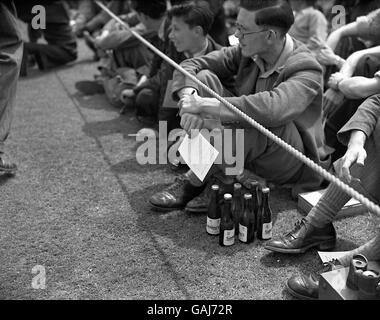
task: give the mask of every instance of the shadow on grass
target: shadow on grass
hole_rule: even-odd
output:
[[[154,164],[156,165],[141,165],[137,163],[135,159],[127,159],[125,160],[115,164],[110,167],[113,173],[118,174],[122,174],[131,173],[131,172],[144,174],[151,173],[153,174],[155,171],[162,170],[167,165]]]
[[[132,139],[128,134],[134,134],[138,131],[140,127],[136,124],[129,121],[124,117],[118,117],[111,120],[92,122],[86,123],[83,127],[83,132],[87,135],[91,137],[101,137],[116,134],[122,134],[123,138],[128,139]]]
[[[14,174],[2,173],[4,174],[0,174],[0,186],[4,185],[7,181],[13,178],[14,178],[15,175]]]
[[[149,203],[149,198],[155,193],[163,190],[167,185],[159,184],[130,194],[130,204],[137,215],[137,226],[142,230],[149,230],[153,236],[157,236],[172,240],[176,245],[176,247],[189,248],[204,252],[206,257],[211,260],[215,256],[233,256],[238,252],[251,250],[255,243],[247,245],[240,243],[236,236],[235,240],[235,245],[228,247],[221,247],[219,244],[219,236],[211,236],[206,233],[206,214],[194,214],[188,213],[183,210],[174,210],[170,212],[159,212],[152,209]]]
[[[105,110],[111,112],[115,112],[116,108],[111,105],[107,100],[106,96],[103,94],[86,95],[80,92],[75,92],[75,93],[71,95],[71,97],[76,99],[76,100],[80,105],[82,107],[87,109],[96,110]]]
[[[41,78],[54,73],[57,72],[64,71],[70,69],[74,68],[73,67],[85,64],[90,64],[94,63],[94,59],[89,58],[87,59],[77,60],[61,66],[59,66],[45,70],[39,70],[37,66],[30,68],[28,68],[27,75],[25,76],[20,77],[20,80],[26,79],[28,80]]]

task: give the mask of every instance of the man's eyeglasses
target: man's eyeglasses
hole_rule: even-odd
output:
[[[251,31],[243,32],[241,27],[240,26],[236,26],[235,36],[238,37],[244,38],[247,35],[251,34],[260,33],[266,31],[268,31],[268,29],[264,29],[259,31]]]

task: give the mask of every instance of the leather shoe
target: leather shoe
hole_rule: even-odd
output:
[[[336,239],[336,232],[332,223],[327,224],[324,228],[319,228],[315,227],[304,218],[301,220],[296,222],[294,230],[283,236],[278,239],[271,240],[265,245],[265,249],[277,252],[294,254],[307,252],[306,251],[313,247],[318,247],[319,250],[325,251],[333,249],[335,247]]]
[[[211,194],[212,185],[217,184],[220,186],[219,193],[222,199],[224,193],[233,193],[233,183],[229,184],[224,183],[216,174],[208,183],[206,187],[201,194],[193,199],[187,203],[185,210],[190,213],[207,213]]]
[[[300,299],[305,300],[314,300],[318,299],[319,293],[319,283],[320,275],[318,274],[313,273],[307,274],[295,275],[289,278],[286,284],[287,289],[290,294]],[[334,259],[334,260],[324,263],[323,268],[319,273],[327,272],[338,269],[343,267],[338,260]]]
[[[17,165],[13,163],[5,161],[4,159],[0,158],[0,172],[2,172],[8,174],[14,174],[17,170]]]
[[[297,298],[304,300],[318,300],[319,276],[318,278],[313,274],[306,275],[305,273],[301,275],[295,275],[288,279],[286,286],[289,293]]]
[[[189,201],[200,194],[203,190],[204,186],[197,187],[192,185],[189,180],[184,177],[177,177],[174,183],[167,188],[162,191],[155,194],[151,197],[149,201],[154,210],[166,212],[178,209],[183,209]]]

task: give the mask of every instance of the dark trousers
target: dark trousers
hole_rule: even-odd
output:
[[[28,55],[33,55],[37,62],[38,66],[40,70],[44,70],[63,65],[73,61],[77,58],[76,48],[76,44],[74,44],[72,50],[66,49],[59,45],[44,44],[28,42],[24,46],[24,54],[22,64],[22,69],[26,71],[27,65],[27,59]]]
[[[12,118],[12,111],[14,103],[22,56],[23,47],[20,33],[17,29],[16,19],[14,13],[11,8],[6,7],[4,4],[0,3],[0,157],[4,150],[4,143],[9,134]]]
[[[157,120],[158,106],[159,94],[158,90],[154,90],[150,88],[144,88],[137,94],[136,99],[136,112],[138,116],[148,117],[152,119]]]

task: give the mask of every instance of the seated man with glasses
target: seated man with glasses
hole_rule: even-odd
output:
[[[204,56],[182,61],[181,66],[242,111],[321,166],[327,169],[330,164],[330,151],[325,149],[325,141],[322,125],[322,68],[305,45],[290,37],[287,33],[294,21],[293,12],[287,1],[280,0],[242,1],[237,20],[237,30],[235,35],[239,40],[239,46],[227,47]],[[173,79],[173,97],[180,100],[181,125],[189,134],[192,129],[213,128],[216,122],[219,129],[232,128],[233,133],[238,129],[244,129],[244,135],[232,143],[232,150],[244,147],[244,167],[238,175],[245,169],[274,184],[292,186],[293,197],[303,191],[319,189],[323,179],[288,152],[258,131],[190,79],[176,70]],[[207,212],[207,195],[211,179],[221,175],[228,183],[236,177],[225,177],[232,172],[224,165],[214,166],[203,183],[192,172],[188,172],[183,179],[178,179],[171,187],[152,196],[150,202],[154,209],[169,210],[184,208],[190,212]],[[226,88],[224,80],[235,76],[234,86]],[[222,174],[217,174],[218,169]]]

